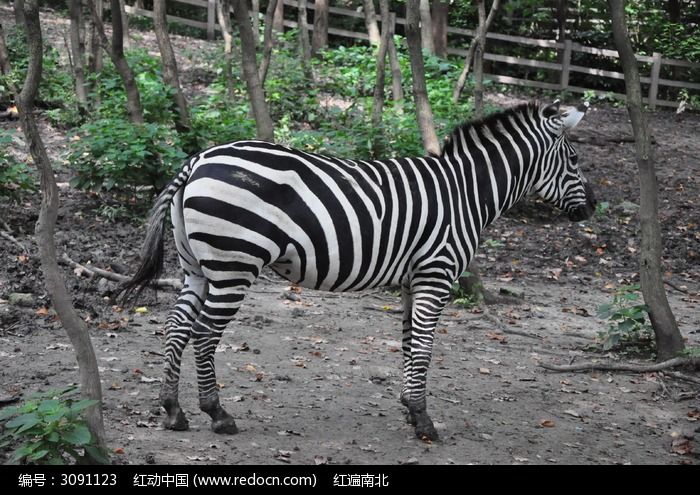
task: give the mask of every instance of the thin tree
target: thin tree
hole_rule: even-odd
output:
[[[8,52],[5,40],[5,35],[2,23],[0,23],[0,71],[3,75],[7,75],[10,73],[11,69]]]
[[[501,4],[501,0],[493,0],[488,16],[482,21],[483,4],[484,0],[477,0],[477,5],[479,9],[479,24],[475,36],[469,46],[465,59],[464,66],[453,91],[453,104],[458,101],[464,88],[477,47],[480,45],[481,47],[480,53],[483,54],[486,36]]]
[[[88,63],[88,71],[93,74],[101,72],[103,65],[102,49],[99,32],[91,14],[87,19],[86,39],[87,43]],[[101,20],[103,15],[103,0],[86,0],[92,13],[93,6],[96,14]]]
[[[243,73],[246,83],[251,107],[256,124],[258,138],[263,140],[270,141],[274,140],[274,132],[272,120],[270,116],[263,89],[258,74],[254,37],[250,19],[248,12],[246,0],[234,0],[234,16],[239,29],[241,39],[242,65]]]
[[[273,20],[278,2],[278,0],[269,0],[265,16],[264,24],[263,47],[263,51],[262,58],[259,70],[259,78],[262,86],[264,87],[271,60],[272,50],[275,43],[275,39],[273,35]]]
[[[218,0],[216,4],[216,10],[219,24],[220,24],[224,41],[224,62],[225,60],[224,74],[228,98],[232,100],[234,97],[234,84],[232,70],[233,42],[231,21],[230,20],[230,0]]]
[[[273,21],[272,25],[275,32],[282,34],[284,31],[284,1],[278,1],[274,12]]]
[[[624,9],[624,0],[608,0],[612,21],[613,35],[625,76],[627,106],[634,133],[640,184],[640,207],[639,211],[641,240],[640,255],[640,281],[644,300],[649,309],[649,316],[655,335],[658,360],[662,361],[678,355],[684,348],[683,340],[668,302],[663,282],[661,265],[662,243],[658,214],[658,187],[648,122],[642,107],[642,95],[639,71],[628,32]]]
[[[376,12],[373,0],[363,0],[364,19],[369,38],[370,44],[375,45],[379,45],[381,36],[379,30],[376,19]]]
[[[82,30],[82,9],[81,0],[69,0],[68,4],[70,21],[70,47],[76,94],[80,111],[85,112],[88,106],[88,97],[85,76],[85,63],[84,58],[85,48],[81,34]]]
[[[432,23],[432,34],[434,46],[434,54],[445,59],[447,56],[447,30],[448,24],[449,2],[441,0],[434,0],[431,5]]]
[[[121,78],[125,89],[127,101],[126,105],[129,118],[132,123],[137,124],[143,124],[144,120],[139,91],[132,71],[125,57],[123,47],[123,41],[122,20],[120,15],[112,15],[112,42],[111,45],[105,33],[104,26],[95,6],[95,2],[89,2],[93,22],[103,48],[110,54],[111,59]],[[119,12],[119,0],[110,0],[110,8],[113,13]]]
[[[435,54],[435,49],[433,37],[432,17],[431,15],[430,0],[420,0],[419,4],[420,20],[421,34],[422,48],[431,54]]]
[[[312,56],[316,55],[321,50],[327,46],[328,42],[329,10],[329,0],[315,0],[314,22],[311,49]]]
[[[24,30],[25,23],[24,14],[25,9],[24,8],[24,0],[14,0],[14,11],[16,26]]]
[[[121,18],[122,26],[123,46],[128,49],[130,46],[130,39],[128,34],[129,30],[129,25],[128,16],[125,7],[126,7],[125,0],[119,0],[119,11]]]
[[[389,37],[388,51],[392,77],[392,98],[398,110],[400,111],[404,97],[402,83],[401,69],[397,51],[393,36]],[[363,0],[364,19],[371,45],[379,45],[381,40],[379,29],[376,18],[376,13],[373,0]],[[392,32],[394,32],[395,20],[395,15],[391,15],[390,22],[392,22]]]
[[[441,150],[440,144],[435,129],[433,114],[428,97],[425,79],[425,72],[421,41],[419,0],[407,0],[406,33],[412,72],[413,90],[418,123],[422,138],[424,148],[427,153],[438,155]]]
[[[260,40],[259,41],[260,31],[260,22],[259,18],[260,4],[259,0],[250,0],[251,5],[250,14],[251,15],[252,27],[256,49],[258,47]]]
[[[79,370],[81,394],[86,399],[97,400],[97,404],[87,409],[85,415],[88,427],[97,445],[104,450],[105,444],[105,437],[102,413],[102,393],[97,362],[86,326],[74,308],[58,266],[54,234],[58,210],[58,190],[53,170],[33,114],[35,99],[40,81],[43,62],[43,50],[42,37],[37,0],[26,0],[24,7],[24,15],[29,57],[27,72],[23,86],[16,98],[21,124],[33,161],[40,173],[42,200],[35,231],[44,280],[54,308],[64,327],[75,350]]]
[[[310,67],[311,53],[311,49],[309,35],[309,27],[307,15],[307,0],[298,0],[298,16],[299,44],[301,62],[305,74],[308,79],[311,79],[311,71]]]
[[[185,97],[180,84],[177,63],[168,32],[166,8],[166,0],[154,0],[153,5],[153,17],[154,29],[161,56],[162,64],[162,72],[164,81],[173,89],[173,95],[178,111],[178,127],[180,131],[187,131],[190,127],[190,121],[187,101]]]
[[[382,32],[377,56],[376,73],[376,79],[373,97],[372,115],[371,120],[374,133],[372,146],[375,157],[380,156],[383,151],[383,142],[382,117],[384,101],[386,60],[388,49],[389,41],[393,33],[393,24],[390,18],[389,5],[388,0],[379,0],[380,5]]]

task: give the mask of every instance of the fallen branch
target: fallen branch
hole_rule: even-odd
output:
[[[666,374],[677,379],[700,385],[700,379],[690,376],[679,372],[671,371],[670,371],[666,373]]]
[[[691,365],[696,368],[700,367],[700,358],[694,357],[695,358],[678,357],[659,363],[649,365],[626,363],[584,363],[573,365],[560,365],[540,363],[539,366],[552,371],[591,371],[595,370],[606,371],[626,371],[643,373],[660,371],[680,366]]]
[[[506,334],[511,334],[534,339],[541,340],[544,338],[539,335],[530,333],[523,331],[512,329],[507,326],[496,316],[491,313],[488,309],[485,304],[481,304],[480,308],[483,312],[483,316],[487,318],[491,322],[502,332]]]
[[[67,264],[72,268],[81,270],[88,278],[92,278],[98,276],[114,282],[121,283],[128,281],[130,277],[122,275],[95,267],[87,267],[69,258],[65,252],[59,260]],[[152,283],[158,288],[165,289],[182,290],[182,282],[178,279],[158,279]]]
[[[677,291],[685,294],[689,294],[689,291],[681,288],[676,285],[673,283],[667,280],[664,280],[664,284],[668,285],[668,286]]]
[[[27,248],[19,241],[10,234],[9,231],[1,230],[0,231],[0,236],[11,242],[17,246],[21,249],[23,253],[27,254],[28,252]]]

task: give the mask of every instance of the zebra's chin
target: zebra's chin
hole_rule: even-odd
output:
[[[579,205],[569,210],[568,215],[569,220],[573,222],[577,222],[589,219],[592,216],[596,209],[597,201],[592,187],[588,183],[584,183],[584,187],[586,195],[586,199],[585,203]]]

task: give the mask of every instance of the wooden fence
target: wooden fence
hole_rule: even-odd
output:
[[[625,95],[597,89],[573,85],[569,83],[571,72],[580,73],[613,79],[624,80],[624,74],[620,72],[588,67],[572,64],[572,53],[585,53],[615,59],[619,58],[617,50],[589,47],[568,40],[561,42],[494,33],[487,33],[487,39],[529,47],[536,47],[562,53],[562,61],[557,63],[533,59],[485,52],[484,59],[499,64],[549,70],[558,73],[558,82],[547,82],[494,73],[485,74],[485,78],[496,82],[533,88],[580,93],[591,92],[603,96],[612,95],[624,100]],[[699,91],[700,83],[662,78],[662,66],[672,66],[690,69],[700,69],[700,64],[666,58],[656,52],[651,55],[635,55],[638,61],[648,65],[650,75],[641,77],[641,83],[648,85],[648,93],[644,101],[653,110],[656,106],[677,107],[678,101],[658,99],[660,87],[682,88]],[[213,39],[216,31],[220,30],[215,13],[216,0],[174,0],[174,1],[206,9],[206,22],[168,15],[169,21],[205,30],[209,39]],[[370,36],[365,32],[358,32],[329,26],[328,31],[330,35],[368,41]],[[330,6],[329,13],[334,16],[364,19],[363,13],[345,8]],[[476,35],[474,30],[452,27],[448,27],[447,31],[451,38],[472,38]],[[152,12],[126,5],[126,11],[130,14],[152,17]],[[466,50],[454,47],[448,47],[448,54],[466,56]],[[298,2],[294,0],[283,0],[286,6],[298,8]],[[285,19],[283,24],[288,27],[297,28],[297,22]],[[396,24],[405,24],[405,18],[395,17]],[[314,3],[308,2],[306,7],[311,10],[316,9]],[[313,29],[314,24],[310,23],[309,30]]]

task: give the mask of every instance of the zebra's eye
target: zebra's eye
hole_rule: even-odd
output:
[[[578,162],[578,156],[576,155],[571,155],[570,158],[571,163],[574,165],[576,165]]]

